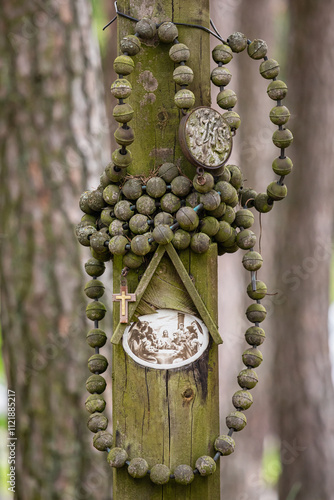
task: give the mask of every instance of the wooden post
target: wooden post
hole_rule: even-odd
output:
[[[211,338],[209,346],[201,357],[192,364],[173,370],[161,370],[140,366],[125,353],[121,341],[113,346],[113,429],[116,446],[125,448],[130,458],[144,457],[150,467],[162,462],[173,471],[177,465],[186,464],[194,468],[196,460],[203,455],[214,455],[213,441],[219,435],[218,366],[217,344]],[[130,102],[135,110],[135,117],[131,123],[137,138],[131,148],[134,160],[129,172],[135,175],[142,174],[146,175],[163,163],[180,161],[181,169],[192,180],[197,170],[183,158],[177,139],[180,114],[174,103],[175,86],[172,77],[174,66],[168,55],[170,45],[155,41],[142,42],[142,50],[135,58],[135,70],[131,78],[133,91]],[[145,499],[219,499],[220,493],[218,461],[216,473],[208,477],[197,476],[190,486],[180,486],[172,479],[164,487],[153,484],[148,476],[142,479],[132,479],[125,468],[114,469],[114,500]],[[202,25],[209,27],[209,0],[156,0],[153,5],[151,0],[119,0],[118,6],[121,11],[139,19],[147,15],[157,22],[169,20]],[[159,308],[167,307],[185,312],[189,310],[200,316],[173,262],[173,258],[167,252],[163,255],[138,309],[145,308],[145,297],[150,305]],[[206,254],[197,255],[188,250],[183,252],[180,257],[213,321],[217,324],[217,249],[214,243]],[[210,52],[209,35],[201,30],[179,26],[179,41],[188,45],[192,54],[188,63],[193,69],[195,77],[191,89],[196,94],[196,106],[205,105],[210,107]],[[146,268],[129,271],[127,278],[129,292],[134,293]],[[134,22],[118,17],[118,39],[128,34],[134,34]],[[114,293],[119,293],[122,257],[114,257]],[[114,332],[119,325],[119,305],[114,305]]]

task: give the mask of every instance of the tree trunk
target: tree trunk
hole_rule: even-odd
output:
[[[277,382],[273,400],[277,413],[277,423],[281,444],[283,473],[280,482],[280,500],[333,500],[334,482],[334,433],[333,424],[334,400],[328,348],[328,327],[329,283],[333,221],[333,148],[332,144],[334,104],[331,81],[334,37],[333,24],[334,1],[323,2],[296,0],[290,2],[291,20],[289,88],[289,102],[293,103],[291,126],[295,138],[291,154],[296,168],[287,182],[289,192],[285,210],[286,218],[281,221],[281,232],[277,254],[279,261],[278,294],[275,311],[277,326],[276,331],[277,341],[275,361],[275,369]]]
[[[44,4],[30,0],[24,2],[6,0],[2,5],[1,28],[2,87],[1,92],[1,181],[0,185],[2,250],[1,279],[3,350],[9,389],[16,391],[16,498],[20,500],[109,498],[110,480],[103,457],[91,450],[83,402],[85,380],[89,374],[86,363],[90,353],[85,344],[85,301],[82,291],[83,276],[80,252],[73,233],[73,224],[79,220],[78,198],[94,173],[94,182],[98,185],[98,176],[108,159],[108,132],[104,108],[98,47],[91,31],[90,6],[88,0],[61,2],[53,0]]]

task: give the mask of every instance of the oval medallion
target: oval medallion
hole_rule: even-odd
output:
[[[221,114],[216,110],[206,107],[198,107],[183,117],[180,123],[179,134],[179,140],[182,151],[187,159],[194,165],[208,169],[215,169],[223,166],[230,156],[232,149],[232,135],[230,127]]]
[[[138,363],[144,366],[157,369],[169,369],[176,368],[190,364],[201,356],[207,347],[209,342],[209,333],[203,321],[192,315],[168,309],[161,309],[155,314],[144,315],[139,317],[137,322],[131,323],[126,329],[123,336],[123,348],[129,355],[133,359]]]

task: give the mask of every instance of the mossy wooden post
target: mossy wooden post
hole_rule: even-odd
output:
[[[186,464],[194,468],[196,460],[203,455],[214,455],[213,441],[219,435],[218,372],[217,344],[211,339],[208,349],[197,361],[185,367],[172,370],[159,370],[146,368],[135,363],[124,351],[121,341],[113,346],[113,429],[116,446],[125,448],[130,458],[144,457],[150,466],[160,463],[166,464],[173,471],[177,465]],[[175,87],[172,77],[174,66],[168,55],[170,45],[160,43],[156,40],[142,43],[142,50],[135,58],[135,70],[130,79],[134,88],[130,101],[135,110],[135,117],[131,123],[137,137],[131,148],[134,160],[129,172],[133,174],[148,174],[163,163],[180,161],[181,170],[192,179],[197,170],[185,160],[181,153],[177,138],[180,115],[174,104]],[[142,500],[169,499],[218,499],[220,495],[219,461],[216,472],[210,477],[195,476],[193,483],[188,486],[177,485],[173,479],[163,487],[153,484],[148,476],[142,479],[134,479],[128,475],[126,467],[114,470],[114,500],[128,500],[134,498]],[[189,296],[180,276],[175,267],[172,252],[164,254],[138,307],[137,313],[145,311],[145,307],[170,308],[199,315],[198,310]],[[209,27],[209,0],[155,0],[119,0],[118,6],[120,10],[139,19],[147,15],[157,22],[169,20],[202,25]],[[195,77],[190,89],[196,94],[196,106],[205,105],[210,106],[210,52],[209,35],[198,29],[179,27],[179,41],[187,44],[192,52],[188,63],[194,70]],[[217,254],[216,245],[212,245],[206,254],[197,255],[185,250],[180,257],[211,317],[217,324]],[[118,17],[118,38],[134,33],[134,22]],[[134,292],[146,269],[142,268],[128,273],[129,292]],[[119,292],[122,257],[115,257],[114,262],[114,292]],[[119,305],[114,305],[114,332],[119,324]]]

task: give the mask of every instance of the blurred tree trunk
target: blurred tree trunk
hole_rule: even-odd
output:
[[[333,24],[334,1],[320,2],[313,0],[290,0],[290,42],[289,101],[293,102],[291,126],[295,139],[291,154],[295,164],[295,170],[287,181],[289,192],[287,202],[283,205],[287,217],[281,223],[282,230],[277,251],[279,267],[277,306],[275,312],[277,326],[275,334],[277,341],[274,371],[277,383],[273,399],[277,414],[278,431],[282,445],[282,460],[283,470],[280,482],[280,500],[332,500],[334,493],[334,400],[328,348],[328,319],[330,267],[334,209],[333,196],[334,183],[333,168],[334,101],[332,91],[332,79],[334,48],[334,35]]]
[[[5,0],[2,4],[0,49],[2,81],[0,97],[2,111],[0,125],[1,146],[0,150],[1,172],[0,194],[1,206],[1,291],[3,350],[9,389],[16,391],[16,426],[17,448],[16,498],[20,500],[110,499],[110,472],[105,464],[105,457],[91,449],[91,436],[86,426],[87,416],[84,409],[85,380],[89,374],[86,363],[90,353],[85,344],[86,325],[84,311],[86,303],[81,290],[84,279],[79,249],[73,233],[73,224],[79,221],[78,198],[87,185],[92,188],[89,176],[94,175],[95,185],[108,158],[108,133],[103,98],[99,51],[91,31],[90,4],[88,0],[51,1],[47,2]]]

